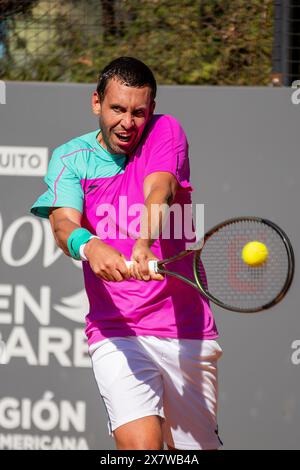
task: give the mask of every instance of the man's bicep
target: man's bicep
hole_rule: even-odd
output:
[[[165,191],[166,195],[174,199],[177,190],[179,185],[177,180],[175,176],[171,173],[166,171],[157,171],[159,172],[154,172],[150,174],[145,177],[143,186],[144,192],[144,198],[146,199],[152,191],[156,190],[160,190]]]

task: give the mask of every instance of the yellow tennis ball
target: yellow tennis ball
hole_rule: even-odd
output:
[[[259,266],[266,262],[269,253],[266,245],[260,242],[256,241],[252,241],[252,242],[247,243],[244,247],[242,251],[242,258],[245,263],[251,266]]]

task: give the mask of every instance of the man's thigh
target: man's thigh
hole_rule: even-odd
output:
[[[164,401],[163,401],[165,420],[162,425],[164,440],[170,448],[185,450],[199,449],[206,450],[219,448],[221,444],[218,434],[217,417],[217,397],[218,393],[217,376],[217,363],[222,354],[222,350],[216,341],[212,340],[158,339],[142,338],[143,345],[149,352],[159,365],[162,372],[164,387]]]
[[[161,446],[161,421],[160,417],[164,418],[163,407],[163,383],[161,374],[154,362],[135,337],[112,338],[108,341],[104,341],[92,355],[92,361],[95,378],[109,418],[108,426],[110,434],[114,435],[118,447],[151,444],[157,446]]]

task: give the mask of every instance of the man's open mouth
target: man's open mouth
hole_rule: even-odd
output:
[[[115,135],[116,135],[118,139],[125,143],[130,141],[130,140],[132,136],[133,135],[125,135],[116,133]]]

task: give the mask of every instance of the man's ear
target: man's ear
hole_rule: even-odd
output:
[[[95,115],[99,116],[101,112],[101,105],[100,98],[97,92],[98,91],[94,91],[92,95],[91,103],[92,105],[92,110]]]
[[[155,109],[156,103],[157,102],[153,100],[152,103],[151,113],[153,114]]]
[[[156,104],[157,103],[153,100],[150,107],[150,115],[149,117],[151,118],[153,116]]]

